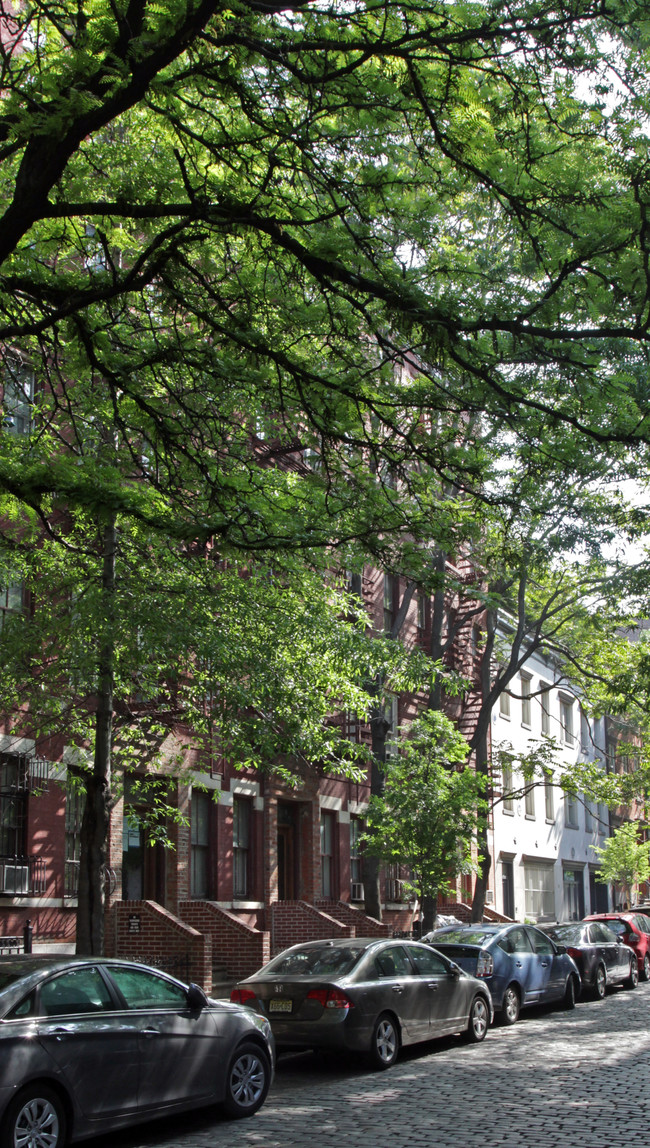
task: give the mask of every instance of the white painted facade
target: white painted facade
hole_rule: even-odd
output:
[[[546,784],[538,777],[534,786],[510,800],[497,801],[493,814],[492,844],[493,906],[500,912],[521,921],[563,920],[578,919],[590,912],[606,910],[610,904],[608,887],[594,882],[599,860],[593,846],[603,845],[609,833],[608,808],[567,796],[557,785]],[[551,661],[538,654],[531,657],[499,700],[492,715],[491,734],[493,751],[510,746],[516,755],[553,738],[558,762],[597,761],[605,765],[605,732],[603,719],[587,721],[577,698],[564,678],[559,683]],[[515,767],[511,785],[506,767],[503,792],[526,789],[526,781]]]

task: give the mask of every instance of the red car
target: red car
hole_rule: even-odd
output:
[[[587,921],[597,920],[605,922],[610,929],[627,945],[636,953],[640,978],[646,981],[650,980],[650,917],[644,913],[629,911],[625,912],[593,914],[583,919]]]

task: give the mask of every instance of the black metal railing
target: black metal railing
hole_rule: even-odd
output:
[[[32,856],[12,856],[0,855],[0,894],[14,896],[41,896],[45,894],[46,888],[46,862],[44,858]]]

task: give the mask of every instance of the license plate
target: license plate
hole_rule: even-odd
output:
[[[291,1013],[292,1009],[292,1001],[289,999],[281,999],[275,998],[270,1000],[269,1005],[269,1012]]]

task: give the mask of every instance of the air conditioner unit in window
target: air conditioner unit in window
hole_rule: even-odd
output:
[[[494,902],[494,894],[492,890],[487,890],[486,892],[485,899],[486,903],[490,904]]]
[[[20,893],[27,893],[29,889],[29,866],[4,864],[2,875],[2,892],[15,894]]]
[[[363,883],[359,882],[351,882],[351,900],[356,901],[364,901],[364,888]]]

